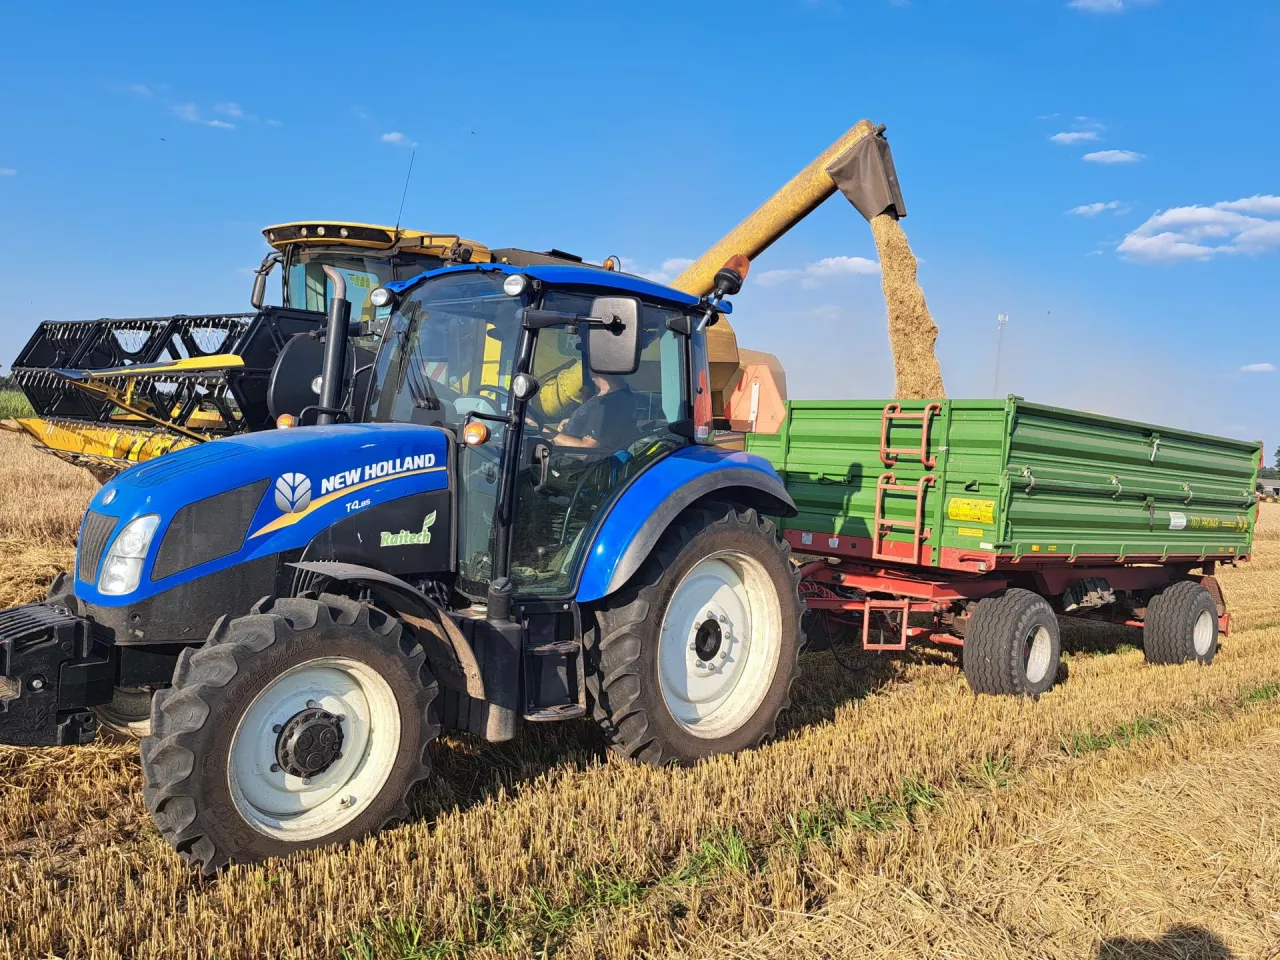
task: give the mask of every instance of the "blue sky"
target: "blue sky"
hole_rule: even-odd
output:
[[[265,223],[312,217],[394,222],[411,148],[418,152],[403,219],[410,228],[458,232],[495,246],[558,247],[596,258],[615,253],[654,276],[701,252],[861,116],[887,124],[910,215],[902,222],[921,260],[921,281],[941,330],[939,356],[953,397],[1015,392],[1037,400],[1280,443],[1280,81],[1275,67],[1280,8],[1270,0],[909,0],[779,0],[770,3],[251,4],[12,4],[0,80],[0,364],[9,362],[39,320],[244,309]],[[837,198],[763,255],[735,305],[740,343],[780,354],[793,397],[889,396],[892,378],[879,284],[869,228]],[[999,384],[994,374],[997,313],[1009,314]]]

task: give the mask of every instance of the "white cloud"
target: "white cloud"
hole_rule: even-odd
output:
[[[416,147],[417,143],[411,140],[403,133],[396,131],[386,133],[382,134],[379,138],[381,142],[398,146],[409,147]]]
[[[0,176],[16,176],[18,172],[15,168],[0,168]]]
[[[1106,202],[1097,202],[1074,207],[1067,211],[1068,214],[1086,217],[1094,217],[1106,211],[1113,211],[1118,215],[1128,212],[1132,208],[1120,201],[1113,201]]]
[[[136,95],[150,98],[154,95],[153,91],[146,85],[139,83],[128,85],[127,91]]]
[[[1099,138],[1097,130],[1085,130],[1083,131],[1074,131],[1060,132],[1050,136],[1049,139],[1053,142],[1065,145],[1069,145],[1084,141],[1095,141]]]
[[[1275,365],[1269,362],[1260,362],[1243,365],[1240,369],[1244,373],[1275,373],[1277,369]]]
[[[1082,159],[1087,162],[1102,164],[1122,164],[1135,163],[1144,159],[1144,155],[1133,151],[1112,149],[1088,153],[1084,155]]]
[[[625,272],[636,276],[640,276],[662,284],[669,284],[687,268],[695,262],[693,259],[680,257],[668,258],[663,261],[660,267],[654,267],[643,265],[636,261],[626,257],[620,257],[621,269]]]
[[[1211,206],[1198,205],[1172,208],[1154,215],[1126,236],[1116,250],[1120,255],[1139,262],[1175,262],[1189,260],[1209,260],[1220,254],[1255,255],[1280,249],[1280,196],[1258,195],[1240,200],[1220,202]]]
[[[229,129],[234,129],[234,125],[225,121],[216,119],[209,120],[203,119],[197,105],[191,102],[187,102],[172,106],[173,114],[184,121],[201,124],[214,128]]]
[[[861,257],[836,256],[822,259],[809,264],[802,268],[776,269],[763,272],[754,278],[756,283],[766,287],[776,286],[799,279],[803,288],[811,289],[830,279],[846,276],[873,275],[879,273],[880,267],[876,261]]]
[[[244,110],[239,104],[232,102],[220,102],[214,104],[214,111],[221,114],[235,118],[244,116]]]
[[[1152,3],[1156,0],[1070,0],[1067,5],[1068,7],[1095,13],[1119,13],[1134,6],[1139,3]]]
[[[277,120],[273,119],[269,119],[265,121],[268,126],[280,126],[281,122]]]

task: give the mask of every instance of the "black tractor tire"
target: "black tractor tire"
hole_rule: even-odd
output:
[[[789,545],[778,537],[773,523],[750,509],[714,502],[695,505],[677,516],[631,581],[596,607],[594,628],[587,635],[587,688],[592,712],[612,749],[630,759],[653,764],[690,764],[710,756],[752,748],[774,735],[779,714],[790,705],[790,689],[799,672],[801,603],[798,595],[799,569],[791,562]],[[744,720],[718,737],[697,735],[675,717],[664,697],[659,676],[659,650],[664,621],[678,586],[696,564],[728,551],[754,560],[777,599],[780,625],[778,656],[771,675],[763,675],[756,686],[764,692]]]
[[[1012,588],[999,595],[982,599],[977,603],[964,636],[962,663],[965,678],[975,693],[1037,697],[1047,691],[1055,684],[1061,655],[1061,641],[1058,621],[1052,608],[1042,596],[1021,588]]]
[[[155,693],[152,711],[153,734],[142,742],[145,801],[165,839],[208,876],[230,862],[252,862],[319,845],[344,842],[377,831],[390,821],[409,816],[408,792],[430,774],[427,746],[439,732],[434,710],[437,688],[420,644],[400,623],[377,609],[344,597],[323,594],[318,600],[295,598],[262,601],[249,616],[220,619],[204,646],[181,653],[171,687]],[[342,658],[367,668],[390,688],[401,731],[385,779],[357,815],[322,835],[286,840],[260,830],[241,812],[231,786],[232,748],[239,724],[258,699],[284,674],[324,658]],[[372,735],[367,750],[375,749]]]
[[[1191,662],[1207,665],[1213,660],[1218,648],[1218,611],[1213,595],[1201,584],[1191,581],[1178,581],[1166,587],[1149,601],[1143,632],[1144,658],[1151,663],[1164,665]],[[1197,645],[1197,628],[1201,634]]]

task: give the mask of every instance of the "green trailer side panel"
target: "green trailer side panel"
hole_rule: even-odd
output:
[[[940,400],[929,424],[925,456],[921,458],[922,419],[891,418],[888,446],[902,451],[882,462],[880,441],[886,401],[792,401],[779,435],[748,435],[747,448],[772,460],[796,502],[800,514],[783,522],[785,528],[871,539],[879,479],[915,489],[926,477],[923,518],[935,564],[941,548],[995,552],[1005,556],[1059,555],[1157,559],[1169,556],[1233,557],[1250,552],[1260,445],[1034,404],[1012,397],[1004,400]],[[890,521],[911,522],[916,512],[915,492],[883,494],[880,514]],[[901,401],[902,414],[922,413],[927,401]],[[890,541],[910,542],[909,529],[895,527],[886,532]]]

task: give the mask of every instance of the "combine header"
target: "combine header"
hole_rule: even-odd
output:
[[[461,237],[355,223],[310,221],[268,226],[262,233],[272,249],[256,272],[250,312],[87,321],[44,321],[12,364],[13,377],[30,402],[36,416],[17,420],[18,426],[49,451],[106,479],[125,466],[212,438],[262,429],[275,422],[268,392],[277,360],[294,336],[308,334],[312,350],[299,349],[316,368],[303,384],[319,373],[319,346],[332,287],[323,272],[326,265],[336,268],[359,298],[353,318],[371,329],[376,311],[367,300],[371,289],[452,263],[488,262],[496,255],[484,245]],[[283,306],[264,306],[267,279],[280,266]],[[547,258],[576,263],[576,258],[552,252]]]

